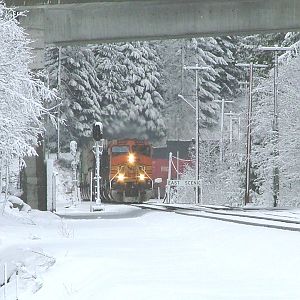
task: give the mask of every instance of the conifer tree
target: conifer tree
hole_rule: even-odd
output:
[[[164,62],[163,79],[164,85],[163,87],[166,92],[167,109],[166,111],[168,126],[177,128],[169,132],[169,136],[175,138],[181,137],[188,138],[194,137],[194,114],[190,107],[178,98],[178,94],[184,95],[187,100],[195,104],[195,75],[194,71],[183,71],[183,65],[195,65],[197,62],[199,66],[212,67],[208,70],[202,70],[198,72],[199,78],[199,95],[201,110],[201,119],[202,127],[211,128],[217,125],[219,116],[219,105],[213,101],[221,98],[232,99],[239,88],[238,83],[242,72],[235,65],[235,57],[240,42],[238,38],[229,36],[220,38],[206,38],[187,40],[177,40],[160,42],[159,50],[162,54]],[[177,122],[183,115],[186,122]]]
[[[216,80],[219,84],[221,88],[220,96],[227,99],[231,99],[235,98],[239,91],[239,86],[238,82],[241,78],[243,74],[242,70],[235,66],[236,62],[237,51],[239,46],[239,38],[232,36],[227,36],[223,37],[216,37],[216,40],[222,51],[220,54],[227,63],[216,66],[218,70],[218,76]]]
[[[103,108],[102,121],[104,125],[104,129],[109,137],[113,137],[116,138],[120,132],[121,128],[125,127],[125,121],[128,117],[128,105],[125,92],[126,86],[126,67],[123,63],[124,59],[124,55],[120,44],[105,44],[93,46],[93,50],[95,54],[96,62],[96,70],[98,79],[100,83],[99,88],[99,100]]]
[[[89,48],[69,47],[61,48],[60,63],[60,73],[59,75],[58,59],[59,53],[58,48],[53,48],[48,50],[47,59],[50,86],[57,88],[60,98],[60,118],[65,121],[61,127],[62,141],[64,142],[63,146],[68,146],[70,141],[73,139],[83,143],[84,137],[91,137],[91,130],[93,122],[100,120],[103,113],[99,98],[99,89],[100,85],[95,68],[95,60],[93,52]],[[59,76],[60,78],[60,87],[59,84]]]
[[[162,116],[162,110],[164,106],[164,101],[161,95],[160,78],[160,60],[155,47],[153,44],[146,42],[135,42],[133,43],[127,43],[122,46],[122,52],[124,55],[124,64],[126,67],[126,90],[125,92],[128,103],[128,125],[133,124],[139,128],[140,134],[146,137],[159,138],[164,136],[165,132],[165,125]]]
[[[279,181],[280,185],[279,194],[279,205],[299,205],[298,197],[294,196],[300,193],[298,188],[300,179],[299,173],[300,169],[298,153],[299,146],[299,118],[300,114],[299,107],[299,86],[298,82],[300,77],[299,68],[299,56],[289,61],[287,65],[279,66],[278,99],[279,125],[279,140],[278,144],[275,142],[271,124],[274,116],[273,97],[273,78],[271,76],[262,82],[259,87],[262,91],[257,98],[254,123],[253,162],[256,168],[257,203],[273,206],[273,171],[276,164],[279,168]],[[279,151],[279,156],[274,155],[275,146]]]
[[[234,38],[230,37],[220,38],[209,38],[193,39],[189,44],[189,54],[188,59],[192,64],[198,63],[199,66],[210,67],[208,70],[199,71],[199,81],[200,85],[199,89],[200,107],[201,112],[200,116],[202,127],[210,127],[217,124],[218,118],[218,114],[217,114],[219,107],[214,101],[223,97],[227,98],[230,97],[231,99],[238,88],[238,82],[240,75],[240,71],[235,66],[234,56],[238,41]]]
[[[99,45],[93,48],[95,53],[98,78],[100,81],[100,99],[103,110],[103,118],[105,121],[108,138],[134,137],[137,138],[151,138],[162,137],[165,132],[165,126],[162,117],[162,110],[164,101],[160,93],[160,59],[156,51],[155,46],[146,42],[130,42],[115,44]]]
[[[164,40],[166,41],[157,42],[158,51],[163,63],[162,64],[161,80],[164,97],[166,104],[164,110],[164,117],[167,129],[167,139],[191,139],[194,135],[194,131],[193,118],[194,112],[192,108],[182,101],[178,96],[180,94],[192,102],[194,100],[191,94],[190,86],[188,86],[186,79],[187,75],[185,71],[183,71],[183,66],[186,62],[186,48],[187,40]],[[181,122],[184,118],[185,122]]]

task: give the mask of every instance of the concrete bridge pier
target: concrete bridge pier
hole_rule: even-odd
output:
[[[26,168],[24,170],[23,182],[22,183],[24,193],[23,193],[22,197],[25,202],[31,206],[31,208],[36,209],[43,210],[47,210],[47,200],[46,171],[46,167],[44,157],[43,145],[40,145],[36,150],[39,156],[29,157],[25,159],[26,164]]]

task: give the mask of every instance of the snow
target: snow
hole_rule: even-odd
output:
[[[199,218],[178,215],[174,213],[145,210],[125,205],[105,205],[105,212],[89,213],[89,204],[85,203],[81,206],[63,209],[58,213],[65,218],[60,218],[52,213],[33,210],[27,213],[9,209],[0,217],[0,271],[6,261],[11,266],[18,263],[24,266],[21,273],[19,297],[21,300],[60,299],[68,300],[91,299],[103,299],[107,300],[124,299],[136,300],[153,299],[203,299],[207,300],[234,299],[271,299],[299,299],[298,276],[300,265],[299,249],[300,245],[300,233],[241,225]],[[14,299],[14,276],[8,286],[8,299]],[[1,300],[4,288],[0,288]]]

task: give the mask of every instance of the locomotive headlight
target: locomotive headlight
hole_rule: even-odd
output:
[[[139,179],[140,181],[144,181],[145,179],[145,174],[139,174]]]
[[[131,165],[132,164],[135,162],[135,157],[133,153],[130,153],[128,157],[128,161]]]
[[[118,181],[124,181],[125,177],[125,175],[121,173],[117,176]]]

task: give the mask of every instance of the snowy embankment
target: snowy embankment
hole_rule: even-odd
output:
[[[4,299],[4,265],[6,263],[8,283],[6,290],[6,300],[15,299],[16,295],[16,272],[18,269],[19,277],[19,292],[21,295],[23,291],[35,292],[42,287],[42,281],[40,274],[55,263],[55,259],[44,253],[42,248],[36,245],[34,241],[39,240],[48,224],[47,219],[51,219],[51,223],[56,222],[59,224],[60,220],[57,216],[46,212],[32,211],[29,205],[23,202],[20,198],[10,195],[7,199],[5,210],[0,216],[0,300]],[[3,208],[5,198],[3,194],[0,197],[0,207]]]
[[[108,205],[103,213],[97,212],[92,219],[72,219],[79,208],[73,208],[71,213],[66,210],[59,213],[67,215],[68,219],[61,219],[53,214],[34,211],[28,213],[20,212],[11,213],[7,210],[4,216],[0,216],[1,258],[0,265],[4,262],[3,257],[12,264],[21,263],[26,266],[27,271],[21,275],[20,300],[82,300],[103,299],[108,300],[123,299],[134,300],[155,299],[252,300],[295,300],[300,298],[300,290],[298,286],[300,234],[296,232],[292,232],[227,223],[218,221],[178,215],[173,213],[148,211],[133,207]],[[8,300],[14,299],[14,277],[10,283]],[[3,292],[3,286],[0,290],[1,299]],[[82,208],[88,210],[88,205]]]

